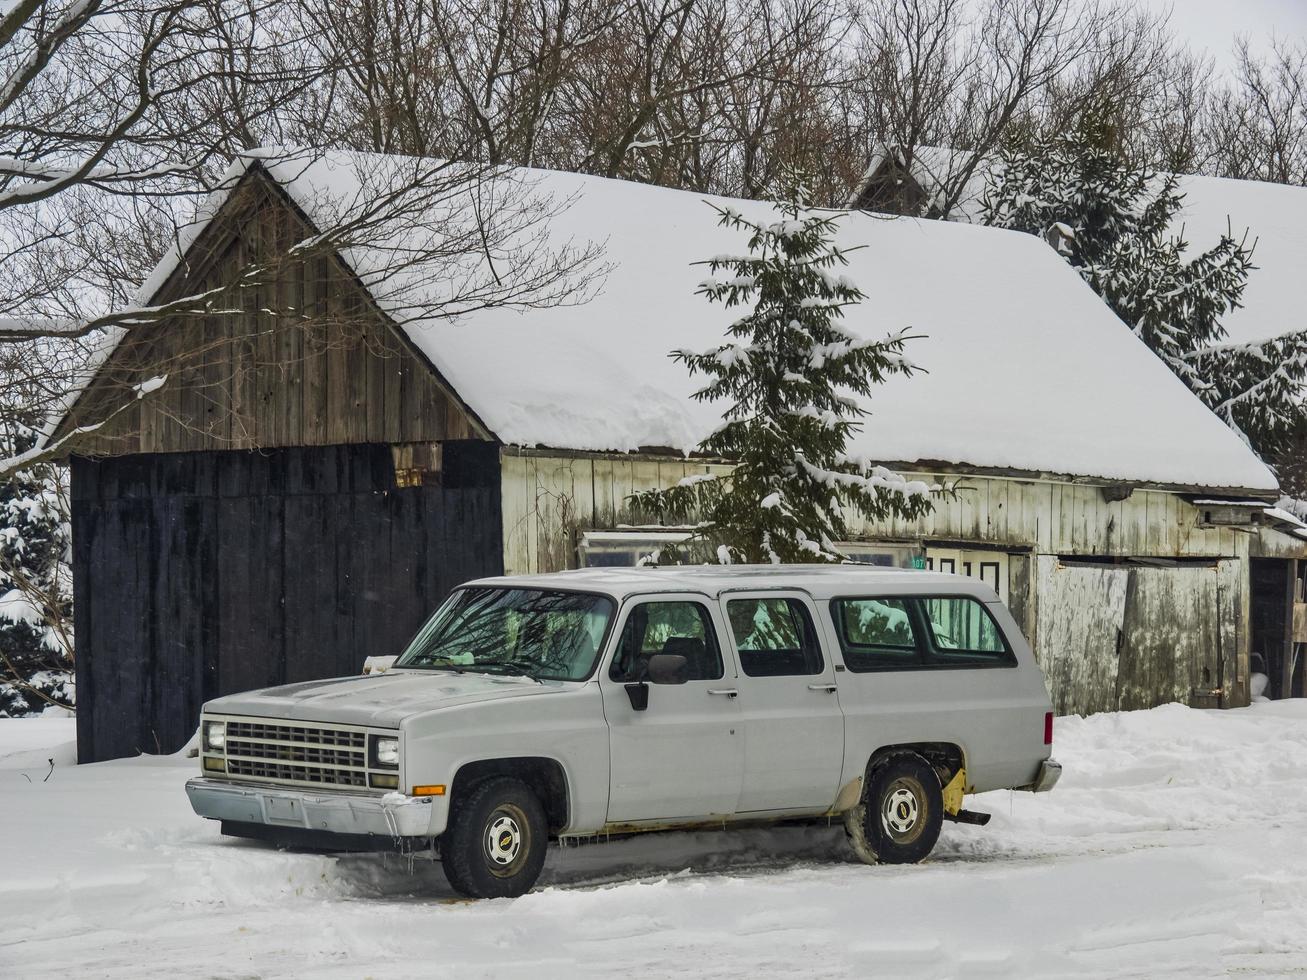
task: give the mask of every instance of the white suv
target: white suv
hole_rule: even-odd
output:
[[[386,673],[301,683],[220,698],[204,706],[200,777],[186,784],[195,812],[221,821],[224,834],[342,849],[437,845],[451,885],[468,896],[518,896],[535,884],[551,838],[842,816],[855,854],[868,863],[917,862],[932,850],[944,819],[983,823],[989,817],[962,809],[963,794],[1002,788],[1051,790],[1061,770],[1050,758],[1053,716],[1042,673],[1009,613],[986,585],[958,576],[847,565],[598,569],[474,581],[455,590]]]

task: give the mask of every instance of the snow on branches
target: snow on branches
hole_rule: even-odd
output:
[[[66,475],[52,465],[42,464],[0,476],[0,717],[39,713],[51,704],[70,706],[73,701],[72,585],[69,564],[70,538]],[[0,428],[0,456],[31,449],[36,439],[35,429],[8,417]]]
[[[837,218],[808,209],[800,192],[793,203],[777,204],[777,221],[754,221],[731,207],[713,205],[721,225],[749,235],[746,255],[719,255],[707,261],[708,273],[696,293],[727,309],[749,306],[752,310],[729,325],[726,342],[706,351],[674,351],[671,356],[707,381],[693,398],[727,404],[722,424],[698,446],[699,452],[737,462],[729,476],[687,479],[670,488],[636,493],[631,499],[635,506],[675,522],[699,521],[690,543],[721,563],[840,561],[835,542],[847,537],[846,513],[853,508],[869,518],[916,517],[931,510],[931,486],[848,456],[845,446],[865,413],[861,402],[891,374],[912,375],[917,369],[903,354],[909,335],[903,329],[878,340],[863,339],[842,323],[844,309],[861,301],[865,295],[839,270],[847,265],[846,253],[834,243]]]
[[[1182,231],[1174,230],[1184,202],[1174,175],[1159,175],[1133,166],[1109,148],[1109,135],[1091,112],[1076,133],[1004,150],[998,166],[991,169],[982,203],[984,223],[1044,236],[1133,332],[1157,354],[1188,387],[1267,460],[1273,459],[1303,413],[1301,404],[1307,373],[1307,330],[1293,331],[1257,344],[1228,344],[1221,318],[1238,306],[1253,264],[1253,244],[1229,231],[1212,247],[1191,256]]]

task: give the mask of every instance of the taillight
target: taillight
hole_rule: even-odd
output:
[[[1044,721],[1044,745],[1050,745],[1053,743],[1053,727],[1054,715],[1051,711],[1046,713]]]

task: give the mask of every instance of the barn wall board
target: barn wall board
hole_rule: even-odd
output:
[[[1002,551],[1008,555],[1008,602],[1045,668],[1059,712],[1079,713],[1149,706],[1165,702],[1241,704],[1247,702],[1248,616],[1247,558],[1256,536],[1230,527],[1202,527],[1200,511],[1176,492],[1138,488],[1124,499],[1109,500],[1101,485],[1041,479],[926,472],[905,474],[954,491],[939,498],[933,512],[915,520],[866,521],[856,514],[849,521],[856,540],[910,542]],[[575,567],[579,535],[586,530],[648,525],[651,516],[631,512],[625,498],[638,489],[667,486],[692,473],[729,473],[729,465],[665,456],[556,453],[503,449],[504,568],[517,574]],[[1062,564],[1061,556],[1102,559],[1091,565]],[[1155,567],[1133,563],[1140,558],[1161,562]]]
[[[395,485],[390,447],[381,444],[254,452],[167,453],[73,462],[74,584],[76,609],[79,760],[90,761],[180,749],[195,731],[201,704],[218,695],[276,684],[358,673],[366,655],[397,654],[452,587],[465,579],[502,572],[498,448],[482,441],[444,443],[442,480],[402,489]]]

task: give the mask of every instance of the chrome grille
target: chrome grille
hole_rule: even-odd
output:
[[[233,759],[228,756],[227,774],[280,781],[359,787],[366,787],[366,774],[362,771],[356,771],[340,768],[315,768],[271,762],[264,762],[242,759]]]
[[[228,721],[226,731],[227,775],[283,782],[366,788],[366,735],[363,731],[272,722]]]
[[[299,726],[276,723],[260,723],[240,721],[232,721],[227,723],[227,734],[229,738],[269,740],[286,743],[314,743],[320,745],[344,746],[362,749],[366,743],[364,732],[314,726]]]

